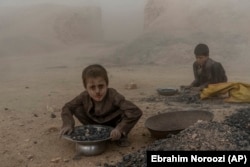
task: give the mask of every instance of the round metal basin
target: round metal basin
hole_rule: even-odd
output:
[[[72,139],[70,136],[66,135],[63,136],[63,137],[68,140],[73,142],[76,143],[76,154],[78,155],[82,155],[89,156],[98,155],[102,153],[106,150],[108,141],[112,138],[107,138],[99,140],[84,141],[80,141]],[[114,128],[112,127],[100,125],[85,125],[80,127],[94,127],[98,129],[98,130],[107,129],[107,127],[110,131]]]
[[[151,117],[146,120],[145,125],[150,132],[152,137],[159,138],[166,138],[168,134],[176,134],[192,125],[198,121],[199,120],[207,121],[211,121],[213,119],[213,115],[211,112],[199,110],[192,110],[188,111],[181,111],[169,112],[156,115]]]
[[[158,94],[165,96],[169,96],[174,95],[178,93],[178,90],[177,89],[167,88],[161,89],[163,88],[158,88],[157,90]]]
[[[106,149],[107,147],[107,141],[110,139],[105,139],[107,140],[104,140],[96,142],[76,142],[76,151],[79,155],[80,154],[87,156],[90,156],[102,154]]]

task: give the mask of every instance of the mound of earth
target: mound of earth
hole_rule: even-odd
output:
[[[145,148],[141,149],[136,152],[123,156],[122,161],[115,164],[104,164],[105,167],[129,167],[146,166],[146,151],[167,151],[171,150],[178,151],[191,151],[213,150],[217,151],[244,150],[250,150],[249,116],[250,110],[249,108],[247,109],[241,109],[235,114],[227,118],[227,119],[224,123],[214,122],[198,121],[197,123],[182,131],[176,135],[167,136],[165,139],[157,140],[150,145]],[[246,124],[248,125],[246,129]]]
[[[242,130],[243,130],[250,135],[250,108],[247,108],[243,109],[238,109],[238,112],[237,112],[229,117],[226,117],[225,122],[227,124],[230,126],[238,128]]]
[[[249,33],[248,23],[250,20],[250,15],[248,11],[250,3],[245,0],[240,3],[232,0],[223,0],[219,2],[214,0],[206,0],[201,2],[197,0],[193,0],[184,2],[181,0],[171,1],[173,0],[148,0],[144,12],[145,18],[144,22],[145,26],[144,34],[138,38],[119,49],[117,51],[113,56],[117,62],[131,64],[163,64],[167,65],[175,63],[181,65],[189,63],[194,59],[193,48],[199,43],[207,43],[210,49],[210,56],[217,61],[221,61],[224,63],[235,63],[235,56],[237,56],[237,60],[244,64],[245,56],[249,51],[247,44],[250,38]]]

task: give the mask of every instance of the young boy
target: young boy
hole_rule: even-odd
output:
[[[110,126],[114,127],[110,134],[111,140],[118,140],[117,145],[126,147],[130,145],[130,143],[127,139],[127,135],[137,122],[142,115],[142,111],[135,105],[131,102],[127,100],[113,88],[108,88],[109,81],[106,69],[102,65],[95,64],[87,67],[83,70],[82,75],[83,84],[85,89],[82,93],[69,102],[64,105],[61,115],[63,123],[61,131],[61,135],[66,134],[70,134],[73,130],[75,123],[73,115],[84,125],[89,124],[97,124]]]
[[[196,55],[196,60],[193,64],[193,69],[195,80],[188,86],[184,88],[190,88],[194,90],[201,90],[206,87],[209,85],[207,84],[212,84],[224,82],[227,82],[227,77],[224,69],[221,63],[215,61],[210,58],[209,57],[209,49],[207,45],[205,44],[199,44],[195,47],[194,51],[195,57]]]

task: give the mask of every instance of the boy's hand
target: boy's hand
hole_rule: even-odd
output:
[[[117,129],[116,128],[112,130],[110,134],[110,136],[112,141],[117,140],[119,140],[121,137],[121,132]]]
[[[73,129],[71,126],[64,126],[66,127],[62,127],[60,132],[60,136],[64,135],[67,134],[65,135],[70,135],[72,133]]]
[[[201,91],[203,89],[200,87],[192,87],[191,90],[194,91]]]
[[[192,86],[190,85],[184,85],[180,86],[180,89],[183,90],[188,90],[192,88]]]

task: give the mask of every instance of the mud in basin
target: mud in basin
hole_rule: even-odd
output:
[[[110,139],[110,133],[113,128],[108,126],[98,125],[86,125],[82,126],[79,126],[75,127],[73,132],[69,135],[64,135],[63,137],[68,140],[76,143],[76,152],[75,159],[79,159],[79,157],[83,155],[90,156],[97,155],[103,153],[106,149],[107,145],[107,141],[111,140]]]
[[[104,140],[109,138],[112,127],[103,126],[99,125],[88,125],[84,126],[79,126],[75,127],[73,132],[69,135],[66,137],[68,137],[75,141],[91,141]]]

